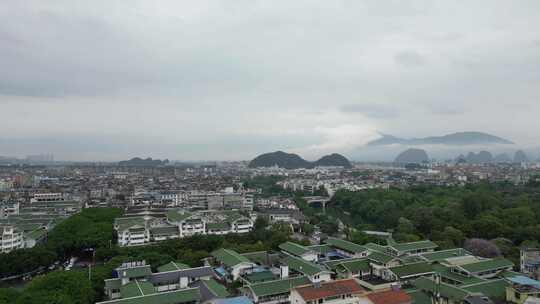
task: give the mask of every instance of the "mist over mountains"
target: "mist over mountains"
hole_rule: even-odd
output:
[[[476,154],[482,151],[490,152],[491,158],[484,153],[480,155],[479,160],[492,159],[488,161],[507,162],[522,162],[523,156],[521,152],[525,151],[525,159],[532,160],[536,160],[540,154],[540,148],[527,146],[520,146],[510,139],[483,132],[468,131],[466,132],[457,132],[444,135],[437,135],[426,137],[417,137],[405,138],[384,134],[362,146],[355,149],[348,154],[351,159],[357,161],[374,161],[391,162],[395,161],[400,154],[411,148],[424,150],[428,155],[430,160],[435,159],[440,161],[451,160],[455,160],[458,156],[462,155],[465,160],[471,151]],[[515,161],[515,154],[517,150],[522,150]],[[471,159],[473,162],[476,156],[471,154]]]
[[[459,132],[441,136],[433,136],[421,138],[412,138],[408,139],[400,138],[391,135],[381,134],[381,138],[368,142],[368,146],[392,145],[396,144],[407,145],[461,145],[498,144],[506,144],[510,145],[515,143],[503,138],[489,134],[480,132]]]

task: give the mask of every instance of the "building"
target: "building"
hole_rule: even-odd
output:
[[[521,272],[537,280],[540,280],[540,248],[524,248],[520,250],[520,272]]]
[[[16,202],[0,202],[0,219],[19,214],[20,207],[20,203]]]
[[[227,249],[222,248],[212,252],[212,255],[225,272],[221,272],[223,279],[229,279],[233,281],[239,279],[241,275],[256,267],[257,265],[244,256],[239,254],[233,250]]]
[[[334,248],[340,254],[347,257],[354,258],[359,258],[368,256],[369,252],[368,248],[348,241],[336,238],[329,238],[324,241],[324,243]]]
[[[340,280],[307,285],[296,287],[291,290],[290,301],[291,303],[300,304],[312,304],[316,303],[320,304],[324,303],[329,304],[357,304],[360,302],[360,298],[366,291],[353,279],[348,279],[344,280]]]
[[[506,287],[506,301],[512,303],[518,304],[522,304],[532,300],[540,301],[540,281],[534,280],[528,277],[517,275],[519,276],[512,277],[508,279],[511,284]]]
[[[153,273],[150,266],[143,261],[124,263],[114,271],[114,277],[110,279],[105,279],[105,293],[110,300],[99,303],[121,304],[144,303],[198,304],[210,299],[229,296],[223,287],[213,280],[213,270],[209,267],[201,267],[191,268],[179,267],[175,269],[166,268],[167,271],[162,271]]]
[[[206,211],[192,212],[180,209],[169,210],[164,214],[157,214],[141,216],[128,216],[115,219],[114,229],[116,230],[118,237],[118,244],[121,246],[139,245],[171,239],[187,237],[199,234],[203,235],[210,234],[219,235],[233,233],[247,233],[253,229],[254,222],[249,218],[235,211]]]
[[[279,247],[284,253],[297,257],[298,257],[306,261],[312,262],[317,261],[318,257],[317,253],[309,248],[305,246],[296,243],[290,242],[285,242],[287,243],[280,244]]]
[[[297,286],[305,285],[310,283],[309,279],[304,276],[299,276],[297,277],[289,278],[289,277],[276,280],[262,282],[248,285],[243,288],[243,294],[255,303],[262,304],[287,304],[291,303],[290,300],[291,289]]]
[[[23,233],[19,231],[20,230],[13,226],[5,226],[0,228],[0,246],[1,244],[0,251],[2,253],[6,253],[16,249],[24,248]]]

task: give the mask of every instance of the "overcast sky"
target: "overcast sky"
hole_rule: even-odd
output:
[[[281,149],[299,153],[309,160],[328,152],[350,154],[381,132],[406,137],[438,135],[459,131],[481,131],[507,138],[523,146],[534,145],[540,138],[540,1],[433,1],[329,0],[313,1],[240,0],[206,1],[119,1],[105,0],[25,1],[4,1],[0,9],[0,155],[21,156],[51,151],[60,160],[117,160],[138,156],[184,160],[219,159],[227,160],[250,159],[260,153]]]

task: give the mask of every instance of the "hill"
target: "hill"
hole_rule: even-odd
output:
[[[510,141],[490,134],[479,132],[459,132],[441,136],[434,136],[422,138],[413,138],[409,139],[399,138],[391,135],[383,134],[381,138],[369,142],[368,145],[373,146],[390,145],[394,144],[411,145],[453,145],[458,146],[465,145],[488,144],[514,144]]]
[[[505,153],[501,153],[501,154],[496,155],[493,159],[494,162],[503,163],[508,163],[512,162],[512,160],[509,155]]]
[[[123,166],[159,166],[168,164],[170,162],[167,159],[162,161],[158,159],[153,160],[151,157],[144,159],[137,157],[136,157],[129,160],[123,161],[118,162],[118,165]]]
[[[477,153],[471,152],[469,152],[465,160],[469,163],[488,163],[493,161],[493,156],[490,152],[486,151],[481,151]]]
[[[396,157],[395,162],[398,163],[420,163],[429,161],[429,159],[428,155],[425,150],[412,148],[406,150],[402,152]]]
[[[527,156],[524,151],[520,150],[519,150],[515,152],[514,159],[513,159],[515,163],[529,162],[527,161],[529,161]]]
[[[275,151],[277,152],[266,153],[258,156],[251,161],[248,166],[251,168],[264,167],[271,167],[276,165],[281,168],[289,169],[310,168],[321,166],[341,166],[347,168],[352,167],[348,159],[339,154],[335,153],[321,157],[320,159],[314,162],[310,162],[305,160],[296,154],[283,152],[284,151]]]
[[[322,157],[314,163],[314,167],[321,166],[341,166],[347,168],[352,168],[351,164],[347,158],[346,158],[342,155],[335,153],[328,155]]]

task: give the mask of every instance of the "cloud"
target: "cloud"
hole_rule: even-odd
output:
[[[315,132],[321,135],[322,139],[320,143],[291,150],[311,158],[313,159],[329,153],[350,153],[355,149],[364,145],[368,142],[379,137],[378,133],[374,127],[368,124],[346,124],[330,127],[319,127],[315,128]]]
[[[368,117],[378,119],[383,119],[394,118],[398,116],[399,114],[398,110],[394,107],[386,105],[376,104],[372,104],[366,103],[368,104],[348,104],[341,106],[340,110],[344,113],[360,113]]]
[[[413,51],[402,51],[398,53],[394,56],[394,58],[395,62],[399,64],[408,68],[412,68],[422,66],[426,64],[426,60],[425,57],[417,52]]]
[[[468,130],[484,131],[521,142],[539,142],[529,131],[540,128],[538,113],[540,54],[534,44],[540,36],[540,1],[529,1],[524,5],[509,1],[479,1],[463,6],[457,3],[422,0],[381,2],[372,0],[314,1],[232,1],[225,0],[188,2],[165,0],[158,2],[136,0],[127,4],[122,1],[46,1],[10,1],[0,13],[0,138],[40,143],[34,145],[10,144],[4,140],[0,154],[37,154],[40,149],[54,151],[58,159],[121,159],[140,153],[187,159],[205,158],[237,159],[274,149],[351,150],[377,129],[398,136],[419,137]],[[91,146],[92,154],[70,148],[86,141]],[[508,119],[508,112],[516,118],[510,127],[499,123]],[[98,137],[114,138],[99,142]]]

